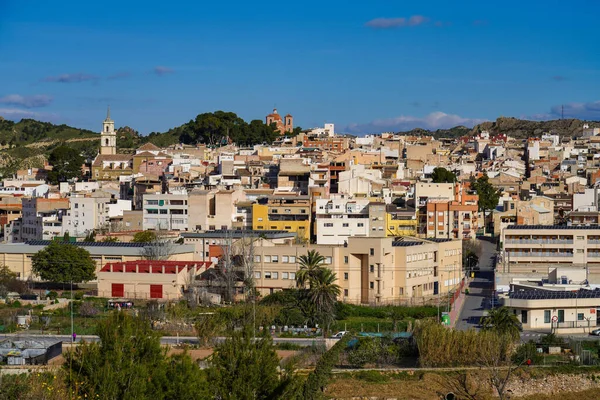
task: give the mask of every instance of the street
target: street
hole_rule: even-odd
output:
[[[281,343],[290,343],[305,347],[324,342],[324,338],[280,338],[274,337],[272,341],[276,344]],[[198,338],[194,336],[185,336],[180,337],[174,336],[162,336],[160,344],[174,346],[178,344],[198,344]],[[5,338],[22,336],[23,337],[34,338],[36,337],[50,339],[61,340],[66,344],[71,343],[71,335],[31,335],[21,331],[20,333],[0,335],[0,340]],[[92,335],[78,335],[76,338],[75,343],[79,343],[84,340],[88,342],[95,342],[99,340],[98,336]],[[224,341],[226,337],[217,337],[214,341],[219,342]]]
[[[496,251],[496,244],[484,239],[476,239],[482,244],[482,254],[479,261],[480,271],[475,273],[476,277],[471,282],[469,288],[469,294],[465,296],[464,304],[455,327],[458,330],[467,330],[471,328],[478,329],[479,321],[485,310],[490,308],[490,300],[492,296],[494,273],[494,263]]]

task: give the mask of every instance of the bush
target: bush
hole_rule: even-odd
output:
[[[52,300],[56,300],[58,297],[58,293],[55,291],[50,291],[49,293],[48,291],[47,297]]]
[[[381,372],[369,370],[370,371],[359,371],[353,374],[353,378],[373,383],[383,383],[389,381],[389,377]]]
[[[337,319],[346,319],[350,317],[363,317],[385,319],[389,319],[394,315],[401,317],[405,317],[417,319],[421,319],[429,317],[437,317],[437,307],[431,306],[417,306],[413,307],[395,306],[382,306],[374,307],[350,304],[339,302],[336,305],[336,315]]]
[[[543,354],[538,353],[536,343],[532,341],[528,342],[529,343],[524,343],[518,346],[515,353],[512,358],[513,363],[518,364],[525,364],[528,359],[531,360],[532,364],[541,364],[543,361]]]

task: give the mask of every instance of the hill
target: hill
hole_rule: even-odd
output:
[[[398,132],[402,134],[421,136],[423,135],[434,136],[435,138],[448,137],[459,137],[467,135],[471,136],[485,130],[489,131],[492,135],[503,134],[517,138],[525,138],[533,136],[539,136],[544,133],[553,133],[567,137],[582,136],[583,124],[587,124],[591,127],[600,127],[600,122],[596,121],[585,121],[577,119],[570,119],[539,121],[524,120],[510,117],[501,117],[494,121],[485,122],[475,126],[471,129],[463,126],[459,126],[448,129],[441,129],[434,131],[418,128],[405,132]]]

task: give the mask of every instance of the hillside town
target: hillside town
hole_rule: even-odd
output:
[[[246,297],[243,281],[251,278],[260,297],[295,287],[300,257],[313,250],[324,256],[324,266],[334,272],[341,290],[339,301],[356,304],[423,304],[459,292],[478,271],[478,260],[466,266],[465,243],[482,237],[498,243],[494,253],[494,294],[516,313],[524,329],[588,332],[597,326],[596,309],[600,307],[600,247],[599,202],[600,162],[600,129],[585,127],[578,137],[563,137],[549,132],[522,140],[483,131],[472,137],[438,138],[387,133],[357,137],[336,133],[334,123],[292,134],[293,116],[281,116],[276,109],[265,117],[265,124],[274,124],[281,136],[275,142],[243,147],[233,144],[159,147],[149,142],[129,152],[118,152],[115,125],[109,111],[101,125],[99,153],[81,166],[81,177],[51,185],[47,178],[54,167],[20,170],[13,176],[4,178],[0,193],[0,222],[4,239],[0,245],[0,261],[22,280],[40,280],[32,270],[32,256],[52,241],[64,239],[88,250],[96,264],[96,277],[88,286],[100,297],[176,301],[192,295],[217,304]],[[152,244],[135,242],[135,234],[151,230],[170,244],[165,256],[152,259],[143,256],[144,248]],[[227,285],[218,277],[231,268],[236,270],[235,283]],[[232,262],[234,256],[244,256],[245,262]],[[461,315],[453,313],[452,326]]]

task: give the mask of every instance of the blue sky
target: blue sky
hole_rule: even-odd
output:
[[[30,117],[99,130],[108,103],[117,126],[131,126],[144,134],[180,125],[200,113],[218,110],[234,111],[246,120],[261,119],[276,105],[281,113],[294,115],[296,125],[306,128],[334,122],[337,130],[357,134],[424,127],[429,129],[473,124],[503,116],[549,119],[560,117],[560,107],[564,104],[565,116],[600,120],[600,31],[597,27],[600,2],[592,0],[555,1],[551,0],[487,2],[483,1],[305,1],[301,2],[247,1],[190,2],[114,1],[36,1],[0,0],[0,115],[10,119]]]

